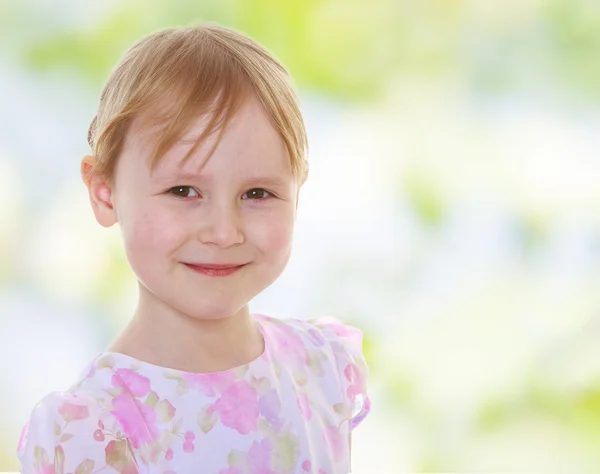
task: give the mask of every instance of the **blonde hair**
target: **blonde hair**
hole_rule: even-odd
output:
[[[129,49],[110,76],[102,92],[98,110],[89,128],[88,141],[96,159],[91,175],[101,175],[110,181],[113,177],[116,163],[133,119],[143,113],[150,125],[158,127],[157,138],[149,169],[154,170],[162,157],[186,132],[200,115],[210,114],[208,125],[183,159],[187,161],[200,144],[212,133],[218,132],[218,137],[208,156],[212,155],[228,123],[244,100],[251,94],[255,94],[275,128],[283,138],[290,158],[294,175],[302,184],[307,176],[307,136],[297,97],[286,69],[263,47],[243,34],[218,26],[205,24],[191,27],[171,28],[151,34]]]

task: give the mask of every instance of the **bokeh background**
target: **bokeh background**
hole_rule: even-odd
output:
[[[103,229],[94,221],[79,174],[79,159],[88,152],[86,133],[106,77],[125,50],[143,35],[164,27],[210,20],[244,31],[273,51],[289,68],[300,92],[310,136],[311,175],[302,192],[294,253],[285,275],[254,302],[252,311],[303,318],[331,313],[364,329],[374,412],[354,434],[353,465],[355,472],[600,472],[600,3],[596,0],[164,0],[78,1],[0,0],[0,470],[18,470],[15,451],[19,433],[35,403],[49,391],[66,389],[94,355],[103,349],[126,323],[136,303],[135,279],[126,264],[117,229]]]

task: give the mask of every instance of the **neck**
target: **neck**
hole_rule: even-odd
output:
[[[119,352],[145,362],[164,367],[196,373],[207,373],[227,370],[247,363],[258,357],[264,350],[263,338],[246,305],[231,316],[214,319],[202,319],[190,316],[178,311],[157,297],[140,284],[140,297],[134,316],[126,328],[107,350],[111,352]]]

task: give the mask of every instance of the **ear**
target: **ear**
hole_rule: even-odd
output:
[[[83,158],[81,162],[81,176],[88,190],[91,205],[95,216],[98,223],[105,227],[110,227],[118,221],[116,210],[114,203],[114,197],[113,186],[105,178],[92,175],[92,171],[96,164],[96,158],[88,155]]]

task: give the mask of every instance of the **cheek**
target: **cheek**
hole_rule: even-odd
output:
[[[184,226],[173,216],[165,212],[160,212],[160,208],[147,208],[145,209],[138,209],[136,213],[131,215],[127,221],[127,225],[123,229],[123,236],[127,253],[131,260],[140,263],[149,260],[154,256],[163,256],[170,253],[178,247],[184,239],[183,232]]]
[[[278,212],[280,213],[273,213],[261,219],[249,228],[250,231],[248,236],[253,243],[269,261],[279,261],[288,259],[291,251],[294,227],[294,220],[292,214]]]

